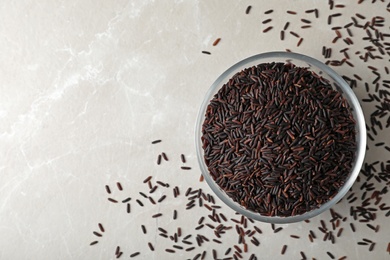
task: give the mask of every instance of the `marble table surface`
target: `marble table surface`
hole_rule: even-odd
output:
[[[388,114],[380,118],[371,113],[388,102],[387,95],[378,93],[389,88],[390,76],[385,67],[389,66],[390,38],[390,22],[388,1],[303,1],[237,1],[233,0],[219,1],[178,0],[172,1],[126,0],[108,1],[55,1],[1,1],[0,6],[0,80],[0,249],[0,259],[117,259],[166,259],[191,259],[204,252],[203,259],[213,259],[213,252],[220,259],[241,255],[245,260],[254,255],[259,259],[333,259],[345,256],[349,259],[389,259],[389,194],[385,191],[389,184],[390,139],[386,126]],[[341,75],[345,75],[355,83],[354,91],[362,104],[370,134],[364,172],[344,199],[332,209],[342,217],[332,223],[332,213],[328,211],[306,222],[274,226],[242,219],[214,196],[215,204],[206,196],[213,193],[206,182],[201,182],[194,138],[197,114],[206,92],[216,78],[231,65],[247,57],[264,52],[289,50],[311,56],[324,62],[344,59],[346,47],[348,56],[341,66],[331,66]],[[219,239],[212,230],[220,224],[207,216],[213,213],[199,203],[216,206],[215,213],[226,217],[226,222],[220,216],[220,222],[231,227]],[[189,200],[185,193],[190,186],[197,196],[200,188],[206,197],[186,211]],[[354,219],[350,212],[351,205],[355,209],[362,205],[374,219],[367,223],[361,214]],[[383,17],[385,21],[365,28],[344,26],[356,19],[362,27],[374,17]],[[239,243],[236,225],[246,231],[245,246]],[[382,34],[382,39],[371,41],[364,39],[369,29],[375,39],[375,29]],[[382,43],[382,51],[366,49],[374,43]],[[323,46],[332,50],[331,57],[323,57]],[[151,187],[158,187],[153,193],[144,181],[149,175]],[[157,165],[157,158],[164,152],[168,158]],[[378,58],[363,60],[367,51]],[[208,239],[197,245],[197,235]],[[309,238],[310,229],[316,235],[312,243]],[[183,237],[190,235],[189,244],[182,243]],[[335,41],[337,25],[342,36]],[[287,22],[284,40],[279,37]],[[282,245],[288,245],[285,254],[281,254]],[[167,239],[162,234],[161,228],[167,231]],[[377,87],[373,82],[381,74]],[[202,215],[204,227],[198,227]],[[186,163],[181,162],[181,154],[185,155]],[[151,142],[155,140],[163,140],[155,145]],[[321,219],[326,231],[321,231]],[[219,38],[219,43],[213,47],[214,41]],[[371,205],[364,205],[366,198]],[[378,176],[388,179],[382,182]],[[382,122],[381,128],[375,120]]]

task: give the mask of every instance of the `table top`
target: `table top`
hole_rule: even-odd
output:
[[[387,226],[389,218],[390,140],[388,133],[390,104],[390,31],[389,4],[380,0],[331,1],[191,1],[85,1],[4,2],[0,4],[2,23],[0,27],[0,76],[2,80],[0,100],[0,231],[0,259],[241,259],[341,259],[389,259],[390,237]],[[361,103],[367,124],[368,136],[367,152],[362,170],[357,181],[341,202],[329,210],[307,222],[279,225],[254,222],[237,214],[221,202],[202,179],[195,148],[195,124],[200,105],[209,87],[222,72],[240,60],[259,53],[285,50],[308,55],[328,64],[349,83]]]

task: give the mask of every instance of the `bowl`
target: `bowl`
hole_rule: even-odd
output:
[[[229,68],[218,77],[207,92],[201,105],[197,119],[195,133],[197,156],[201,171],[206,181],[214,193],[228,206],[235,211],[254,220],[269,223],[281,224],[299,222],[313,217],[329,209],[344,197],[355,181],[359,173],[364,160],[366,145],[366,132],[364,115],[358,100],[348,84],[333,70],[322,62],[308,56],[296,53],[282,52],[269,52],[252,56],[240,61]],[[338,91],[346,100],[349,104],[352,115],[355,121],[355,132],[356,150],[351,170],[343,185],[339,189],[335,196],[317,208],[311,210],[299,215],[285,216],[272,216],[262,215],[257,212],[249,210],[233,200],[226,193],[214,180],[208,170],[204,157],[204,151],[202,147],[202,126],[205,119],[205,115],[207,107],[214,96],[221,88],[226,83],[237,73],[247,68],[263,63],[270,63],[275,62],[291,63],[299,67],[305,67],[329,81],[333,89]]]

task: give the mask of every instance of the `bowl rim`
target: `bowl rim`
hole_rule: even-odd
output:
[[[327,65],[314,58],[298,53],[276,51],[257,54],[246,58],[236,63],[223,72],[213,83],[208,90],[203,100],[197,116],[195,132],[195,143],[198,162],[203,176],[207,183],[215,194],[228,206],[235,211],[245,216],[261,222],[279,224],[294,223],[314,217],[327,210],[341,200],[352,186],[358,176],[364,160],[366,149],[366,131],[364,115],[360,104],[355,94],[345,80]],[[287,60],[296,60],[305,62],[309,65],[315,66],[334,80],[343,93],[343,97],[347,99],[356,120],[356,139],[358,144],[355,156],[355,163],[348,178],[335,196],[318,208],[304,213],[300,215],[286,217],[272,216],[264,216],[258,213],[246,209],[242,206],[232,200],[215,182],[211,176],[204,161],[201,137],[202,133],[202,127],[207,107],[217,90],[229,80],[228,76],[249,67],[250,64],[256,61],[260,64],[263,59],[281,58]]]

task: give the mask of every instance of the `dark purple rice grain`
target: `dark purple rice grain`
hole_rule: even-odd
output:
[[[323,242],[324,241],[328,240],[330,233],[328,232],[326,232],[323,238]]]
[[[289,236],[296,239],[300,239],[300,236],[295,235],[291,235]]]
[[[156,140],[151,142],[153,143],[151,144],[156,144],[161,142],[163,140]]]
[[[101,237],[103,236],[99,233],[95,231],[92,233],[96,236]]]
[[[272,19],[270,18],[265,20],[264,21],[263,19],[262,24],[266,24],[272,21]]]
[[[136,199],[136,201],[142,208],[144,206],[142,202],[140,200]]]
[[[177,210],[174,210],[173,213],[173,219],[176,220],[177,218]]]
[[[327,252],[328,256],[332,259],[335,259],[334,255],[330,252],[329,251]]]
[[[168,238],[168,235],[164,234],[165,233],[160,233],[159,236],[166,238]]]
[[[283,30],[286,31],[290,24],[290,22],[286,22],[286,24],[284,26]]]
[[[300,38],[300,39],[297,44],[297,46],[298,48],[301,44],[303,40],[303,38]]]
[[[115,183],[117,184],[117,186],[118,190],[122,191],[123,189],[123,188],[120,182]]]
[[[227,255],[231,252],[231,248],[230,247],[225,251],[225,255]]]
[[[254,228],[256,231],[257,232],[260,234],[262,234],[262,230],[256,226],[254,226]]]
[[[300,253],[303,259],[307,259],[307,258],[304,252],[302,251],[300,251]]]
[[[236,256],[241,259],[243,258],[241,254],[239,252],[235,251],[234,254]]]
[[[274,26],[270,26],[266,28],[261,32],[266,33],[272,29],[273,27]]]
[[[290,34],[298,38],[300,38],[300,36],[296,33],[292,31],[290,31]]]
[[[149,182],[152,178],[152,176],[149,176],[142,182],[145,183]]]
[[[252,243],[253,244],[256,246],[259,246],[260,245],[260,241],[259,243],[258,239],[255,238],[257,237],[252,237],[252,239],[250,240]]]
[[[274,231],[274,233],[277,233],[283,229],[282,227],[278,227],[280,228],[276,228]]]
[[[324,230],[327,230],[326,224],[325,224],[324,220],[320,220],[321,225]]]
[[[145,234],[147,233],[146,228],[144,225],[141,225],[142,232]]]
[[[198,226],[194,229],[196,230],[199,230],[203,228],[205,226],[202,224]]]
[[[123,200],[122,199],[122,203],[126,203],[130,201],[131,201],[131,197],[129,197],[127,198]]]
[[[98,241],[94,241],[90,243],[90,246],[94,245],[98,243]]]
[[[158,230],[161,232],[166,234],[168,232],[166,230],[160,227],[158,227]]]
[[[347,27],[347,32],[350,37],[353,37],[353,35],[352,31],[348,28]]]
[[[158,187],[159,186],[155,186],[151,188],[149,192],[150,193],[154,193],[154,192]]]
[[[213,259],[217,259],[217,251],[214,249],[212,249],[212,251]]]
[[[186,163],[186,159],[184,154],[181,154],[181,159],[182,163]]]
[[[212,209],[209,205],[205,204],[203,206],[209,210],[212,211]]]
[[[337,233],[337,237],[340,237],[343,231],[343,228],[340,228]]]
[[[111,191],[108,185],[105,185],[106,192],[109,194],[111,194]]]
[[[311,23],[311,21],[306,19],[301,19],[302,22],[309,24]]]
[[[131,253],[130,258],[131,258],[135,257],[141,254],[139,253],[141,252],[136,252],[132,254]]]
[[[328,3],[330,11],[331,10],[333,10],[334,5],[334,1],[333,0],[329,0]]]
[[[375,228],[375,229],[376,234],[379,230],[380,226],[378,224]]]
[[[105,230],[102,224],[100,223],[98,223],[98,226],[101,232],[105,232]]]
[[[376,229],[377,228],[372,225],[368,223],[366,225],[371,229],[375,231]]]
[[[160,153],[157,158],[157,165],[160,165],[161,163],[161,161],[162,157]]]
[[[160,181],[156,181],[156,183],[163,187],[169,187],[169,184],[164,183]]]
[[[207,251],[206,250],[204,251],[203,252],[201,256],[201,260],[205,259]]]
[[[373,251],[375,246],[375,243],[372,243],[369,248],[369,251]]]
[[[356,231],[355,227],[353,223],[350,223],[351,230],[354,232],[356,232]]]
[[[286,12],[289,14],[296,15],[297,13],[297,12],[289,10]]]
[[[252,7],[253,6],[248,5],[250,6],[247,6],[245,13],[248,14],[249,14]]]
[[[130,203],[127,203],[127,210],[126,208],[127,213],[131,213],[131,208]]]
[[[176,251],[172,249],[165,249],[166,252],[171,253],[176,253]]]
[[[335,244],[335,238],[332,231],[331,233],[330,231],[330,237],[329,235],[330,238],[329,239],[331,240],[332,244]]]
[[[211,55],[211,52],[207,51],[202,51],[203,54]]]
[[[348,28],[354,24],[352,21],[351,23],[349,23],[345,25],[344,24],[344,28]]]
[[[162,195],[158,201],[156,202],[161,203],[166,197],[166,195]]]
[[[284,255],[287,249],[287,245],[283,245],[281,252],[282,255]]]
[[[162,152],[162,156],[165,161],[168,161],[168,158],[165,152]]]
[[[220,43],[221,38],[217,38],[213,43],[212,45],[214,46],[218,45],[219,41]]]
[[[355,16],[359,18],[364,20],[365,18],[366,20],[366,17],[358,13],[356,13]]]
[[[266,11],[265,10],[264,14],[270,14],[275,10],[271,9]]]
[[[362,240],[369,243],[373,243],[373,241],[369,239],[365,238],[362,239]]]
[[[113,203],[118,203],[118,201],[112,198],[108,198],[109,201]]]
[[[152,215],[152,218],[157,218],[162,216],[162,213],[159,213]]]
[[[154,251],[154,247],[151,242],[148,242],[148,246],[151,251]]]

